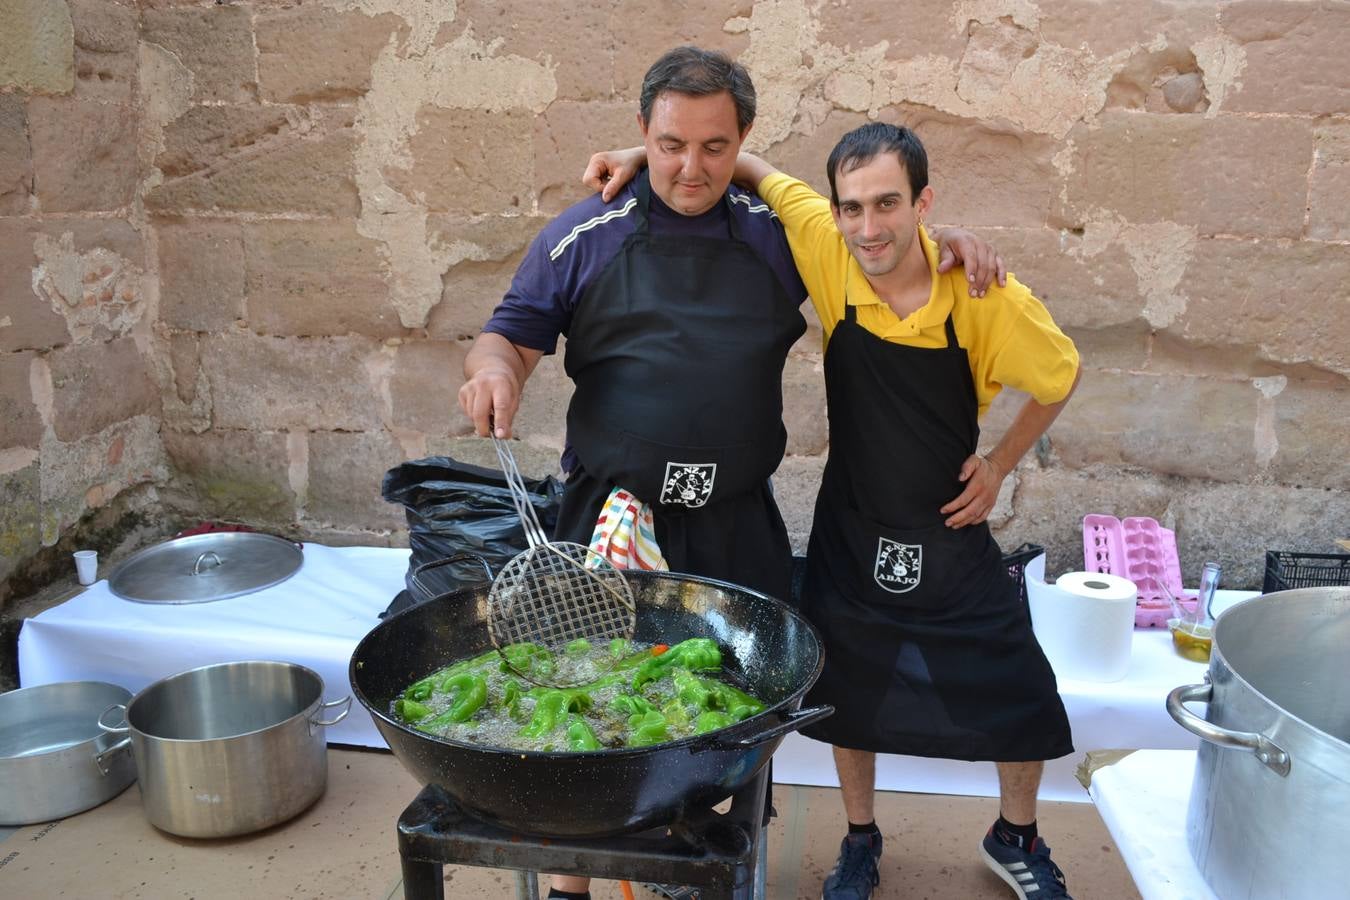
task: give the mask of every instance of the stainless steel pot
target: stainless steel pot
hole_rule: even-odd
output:
[[[52,821],[96,807],[124,791],[137,778],[128,738],[117,739],[101,732],[95,723],[99,713],[111,704],[124,703],[132,696],[125,688],[101,682],[62,682],[0,693],[0,825],[14,826]]]
[[[1208,884],[1223,900],[1278,900],[1282,898],[1328,898],[1350,886],[1350,853],[1345,852],[1345,810],[1350,808],[1350,587],[1321,587],[1266,594],[1231,607],[1216,622],[1207,684],[1179,686],[1168,695],[1167,709],[1178,723],[1202,738],[1187,815],[1187,838],[1190,851]],[[1203,720],[1184,707],[1187,701],[1208,703]]]
[[[322,795],[327,781],[326,737],[323,728],[340,722],[349,712],[351,696],[325,704],[322,699],[324,688],[321,676],[306,667],[284,662],[252,661],[211,665],[170,676],[147,687],[124,706],[109,707],[98,722],[107,732],[129,732],[140,777],[140,788],[147,819],[160,830],[187,837],[220,837],[249,833],[288,820],[309,807]],[[125,724],[108,724],[103,721],[115,709],[123,709]],[[331,719],[322,719],[322,711],[341,706],[343,710]]]

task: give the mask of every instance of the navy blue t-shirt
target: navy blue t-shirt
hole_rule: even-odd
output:
[[[517,271],[508,291],[482,330],[501,335],[514,344],[552,354],[556,349],[558,335],[568,335],[573,313],[584,294],[622,247],[625,238],[637,228],[637,200],[630,182],[610,203],[603,202],[598,193],[566,209],[537,235]],[[758,196],[732,185],[728,190],[731,212],[735,217],[739,235],[778,277],[788,297],[798,305],[808,295],[796,269],[779,219]],[[672,210],[653,192],[651,196],[649,232],[653,233],[730,239],[726,204],[719,203],[701,216],[684,216]]]

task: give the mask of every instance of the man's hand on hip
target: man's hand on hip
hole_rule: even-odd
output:
[[[972,455],[963,462],[958,478],[967,486],[959,496],[941,508],[940,512],[948,516],[944,524],[950,528],[957,529],[986,521],[996,502],[1003,481],[1007,473],[1000,470],[995,463],[980,455]]]

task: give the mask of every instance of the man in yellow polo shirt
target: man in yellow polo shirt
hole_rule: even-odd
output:
[[[874,122],[841,138],[827,162],[831,199],[750,157],[738,165],[737,177],[751,184],[783,221],[793,255],[825,330],[831,449],[816,506],[804,594],[805,613],[825,634],[827,665],[808,702],[834,702],[837,713],[806,733],[832,744],[850,825],[836,869],[825,882],[825,897],[866,897],[877,882],[881,841],[873,817],[875,752],[997,762],[1001,791],[1000,815],[981,844],[981,856],[1022,897],[1067,897],[1062,874],[1037,834],[1035,809],[1043,762],[1072,752],[1069,726],[1054,679],[986,524],[1004,478],[1055,419],[1079,379],[1079,355],[1039,301],[1014,278],[973,301],[959,272],[937,273],[936,252],[921,223],[934,204],[924,148],[912,131]],[[1030,394],[999,443],[985,456],[977,455],[978,419],[1004,385]]]
[[[1037,832],[1035,803],[1044,761],[1072,753],[1070,729],[1055,680],[986,523],[1005,477],[1057,416],[1079,379],[1079,354],[1039,301],[1013,277],[974,300],[960,268],[939,273],[937,251],[922,225],[934,202],[923,145],[910,130],[873,122],[845,135],[828,158],[830,199],[746,153],[738,159],[735,181],[756,191],[777,213],[824,330],[831,447],[815,510],[803,599],[804,612],[824,635],[825,670],[805,702],[835,704],[836,714],[803,732],[832,745],[850,827],[836,867],[823,884],[826,899],[866,899],[878,883],[882,839],[873,816],[876,752],[996,762],[1000,780],[1000,814],[980,844],[981,857],[1022,898],[1068,897],[1063,876]],[[1005,385],[1030,395],[993,451],[977,455],[978,419]],[[630,177],[636,157],[619,153],[592,165],[590,184]]]

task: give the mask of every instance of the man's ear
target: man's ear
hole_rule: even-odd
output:
[[[917,218],[920,220],[925,220],[932,208],[934,203],[934,193],[931,185],[923,187],[918,197],[915,205]]]
[[[648,124],[643,117],[641,112],[637,112],[636,116],[639,127],[644,140],[646,139],[648,130]]]
[[[841,218],[839,208],[833,201],[830,205],[831,214],[837,229],[838,229],[842,232]]]

